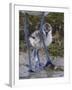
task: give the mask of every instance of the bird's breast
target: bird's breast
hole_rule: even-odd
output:
[[[36,48],[42,48],[43,46],[43,42],[40,38],[35,35],[34,34],[33,32],[32,37],[29,38],[29,40],[32,46]],[[44,41],[46,46],[49,46],[52,42],[52,33],[50,32],[46,35],[48,36],[44,36]]]

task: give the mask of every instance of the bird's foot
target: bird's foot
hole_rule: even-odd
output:
[[[44,67],[44,68],[49,67],[53,69],[55,68],[55,65],[50,61],[48,61]]]
[[[34,71],[30,69],[29,72],[36,72]]]

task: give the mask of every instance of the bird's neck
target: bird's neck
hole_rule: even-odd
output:
[[[52,35],[52,31],[49,31],[47,36],[48,36]]]

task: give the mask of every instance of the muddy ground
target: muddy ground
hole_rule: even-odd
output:
[[[53,58],[50,56],[51,59],[53,64],[56,65],[57,69],[52,69],[53,68],[47,67],[47,68],[43,68],[39,70],[36,70],[34,69],[35,70],[35,72],[29,72],[29,67],[28,68],[29,60],[28,60],[28,54],[23,52],[20,52],[20,54],[19,54],[19,79],[30,79],[30,78],[52,78],[52,77],[63,77],[64,76],[64,58],[63,57],[58,57],[58,56],[54,58]],[[44,54],[40,55],[40,59],[41,61],[40,62],[44,64],[46,63],[46,59]],[[34,68],[35,65],[34,59],[32,58],[32,68]],[[32,57],[32,56],[31,56]]]

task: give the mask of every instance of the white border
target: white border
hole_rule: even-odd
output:
[[[12,53],[11,69],[12,73],[10,75],[12,79],[9,80],[11,80],[10,83],[11,81],[10,85],[12,86],[16,85],[14,86],[39,86],[40,84],[46,86],[44,85],[50,84],[65,83],[69,83],[70,79],[69,72],[69,43],[68,45],[69,37],[69,33],[68,35],[69,29],[69,9],[66,7],[59,7],[61,8],[57,7],[54,7],[40,6],[22,5],[23,4],[11,4],[12,6],[11,5],[12,9],[11,7],[12,13],[12,18],[11,16],[12,20],[12,23],[11,21],[12,25],[12,33],[11,31],[12,35],[12,39],[11,37],[12,45],[12,49],[11,53]],[[62,77],[58,78],[54,78],[38,79],[27,79],[19,80],[19,10],[23,10],[34,11],[43,11],[58,12],[64,12],[64,77],[60,78]]]

